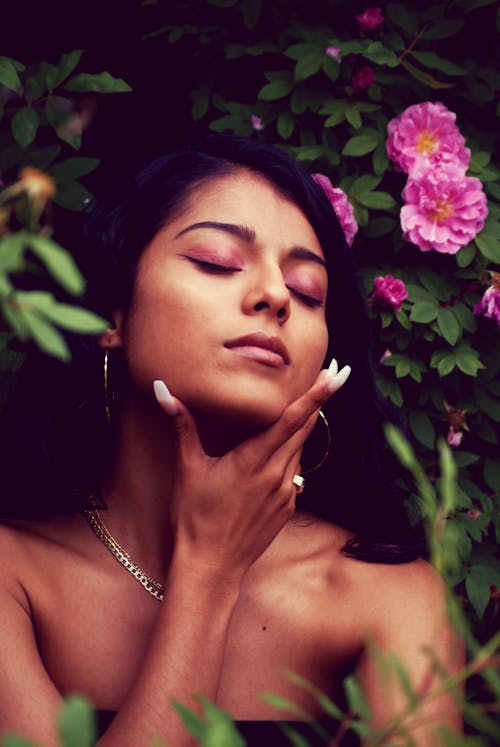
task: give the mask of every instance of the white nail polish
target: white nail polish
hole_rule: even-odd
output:
[[[351,372],[351,366],[346,365],[334,376],[328,375],[326,383],[325,388],[327,392],[332,393],[337,390],[345,383],[349,376]]]
[[[335,358],[332,358],[331,362],[328,368],[328,371],[329,375],[335,376],[338,372],[338,364]]]
[[[160,380],[155,380],[153,383],[154,394],[158,402],[163,405],[165,411],[170,415],[176,415],[178,411],[177,406],[169,390],[164,381]]]

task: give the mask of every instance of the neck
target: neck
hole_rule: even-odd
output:
[[[121,402],[117,440],[113,460],[100,488],[109,510],[102,512],[102,518],[111,533],[134,559],[151,575],[159,580],[163,578],[168,565],[172,548],[172,539],[170,527],[170,511],[171,493],[174,475],[174,449],[173,432],[169,418],[159,409],[155,402],[148,402],[143,398],[127,395]]]

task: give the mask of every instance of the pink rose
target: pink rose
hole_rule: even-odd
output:
[[[476,305],[473,310],[474,314],[478,315],[482,315],[495,320],[498,326],[500,327],[500,273],[492,273],[492,284],[488,287],[480,301]]]
[[[373,83],[374,79],[374,74],[373,69],[369,66],[364,66],[353,76],[352,83],[353,90],[356,92],[360,92],[365,90]]]
[[[325,50],[325,54],[333,58],[339,62],[341,57],[341,52],[340,48],[333,46],[328,46]]]
[[[321,186],[332,206],[341,225],[345,235],[347,243],[351,246],[353,242],[354,237],[358,230],[358,226],[354,216],[354,211],[344,191],[339,188],[333,187],[329,178],[322,174],[312,174],[312,178]]]
[[[396,311],[400,311],[402,302],[409,296],[405,285],[403,281],[394,277],[390,274],[374,278],[374,288],[371,297],[372,301],[377,304],[383,306],[393,307]]]
[[[453,426],[450,425],[447,437],[447,441],[450,446],[455,447],[459,446],[461,444],[463,437],[463,431],[459,430],[455,430]]]
[[[468,516],[473,519],[476,520],[481,516],[484,514],[479,510],[477,509],[470,509],[465,512],[467,516]]]
[[[411,175],[415,171],[448,164],[453,164],[465,174],[471,157],[470,150],[465,147],[465,141],[455,123],[456,115],[439,102],[425,102],[410,106],[397,117],[391,120],[388,125],[388,137],[386,145],[388,156],[395,164],[395,168]]]
[[[374,7],[372,8],[367,8],[362,14],[358,14],[355,16],[360,28],[364,33],[375,30],[384,20],[380,7]]]
[[[260,117],[256,115],[252,115],[251,118],[251,122],[252,126],[255,131],[260,131],[264,129],[264,125]]]
[[[434,250],[441,253],[456,254],[460,248],[469,244],[482,229],[488,212],[486,199],[480,179],[463,176],[461,170],[451,167],[434,170],[430,169],[411,175],[402,194],[406,203],[401,210],[401,225],[404,237],[424,251]]]

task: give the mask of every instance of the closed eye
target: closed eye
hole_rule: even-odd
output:
[[[287,286],[289,290],[293,293],[293,295],[306,305],[312,308],[316,308],[322,306],[323,304],[322,300],[306,295],[295,289],[289,286]]]
[[[181,255],[183,256],[202,270],[209,273],[216,274],[228,274],[241,271],[241,268],[229,266],[227,266],[188,256],[189,255]]]

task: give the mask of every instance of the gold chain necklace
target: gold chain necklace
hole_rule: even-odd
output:
[[[90,508],[83,511],[88,523],[98,538],[124,568],[135,577],[138,582],[145,588],[147,592],[161,602],[164,597],[164,586],[154,579],[149,576],[132,560],[130,556],[119,544],[110,533],[100,516],[96,508]]]

